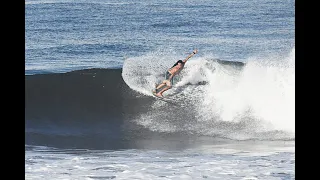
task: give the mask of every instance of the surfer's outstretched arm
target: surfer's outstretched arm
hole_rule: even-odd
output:
[[[188,59],[192,57],[192,56],[198,52],[198,50],[196,48],[187,58],[182,61],[185,63],[186,63]]]

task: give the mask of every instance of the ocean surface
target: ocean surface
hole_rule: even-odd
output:
[[[264,179],[268,180],[295,179],[295,0],[196,0],[178,0],[174,1],[162,0],[76,0],[25,0],[25,179],[209,179]],[[165,71],[178,60],[186,58],[194,49],[198,49],[198,53],[189,59],[181,73],[174,78],[174,87],[163,94],[170,100],[164,101],[152,97],[151,89],[164,78]]]

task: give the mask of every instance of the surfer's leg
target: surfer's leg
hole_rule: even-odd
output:
[[[153,91],[157,93],[158,93],[159,90],[163,91],[161,89],[165,86],[170,86],[170,82],[171,83],[172,86],[172,78],[171,81],[169,81],[169,79],[171,75],[171,74],[168,70],[165,74],[165,80],[163,80],[163,82],[157,86],[155,90]]]
[[[155,90],[156,92],[160,89],[167,84],[167,80],[164,80],[162,83],[157,86]]]
[[[166,91],[171,88],[172,88],[170,81],[167,81],[165,85],[168,85],[166,87],[161,90],[161,91],[157,93],[157,96],[159,96],[163,97],[162,93]]]

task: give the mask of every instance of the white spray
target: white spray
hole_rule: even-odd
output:
[[[162,113],[158,106],[154,106],[153,112],[142,115],[136,122],[149,128],[155,131],[166,131],[165,127],[169,127],[168,132],[185,130],[187,129],[194,132],[205,135],[221,135],[225,137],[238,139],[251,138],[257,135],[250,132],[260,133],[258,132],[281,131],[289,132],[289,138],[294,138],[295,124],[295,49],[293,48],[290,54],[285,56],[258,58],[249,58],[242,69],[218,63],[207,57],[195,57],[189,60],[181,74],[180,80],[171,90],[167,91],[167,95],[179,93],[179,101],[185,101],[196,111],[195,120],[188,122],[188,126],[177,126],[177,118],[169,119],[157,118]],[[151,89],[154,88],[154,83],[159,82],[167,68],[171,66],[177,59],[181,59],[181,56],[174,55],[171,57],[159,56],[159,53],[153,53],[138,58],[134,58],[126,60],[123,67],[123,79],[131,88],[145,95],[151,95]],[[255,121],[258,126],[246,124],[245,130],[239,130],[240,125],[245,118],[243,117],[249,117]],[[197,86],[198,82],[206,81],[205,85]],[[184,87],[181,93],[179,87]],[[231,127],[233,123],[235,126]]]

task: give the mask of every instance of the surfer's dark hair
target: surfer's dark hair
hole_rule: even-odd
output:
[[[178,60],[172,67],[176,66],[176,64],[177,66],[179,62],[180,63],[184,64],[185,63],[181,60]]]

